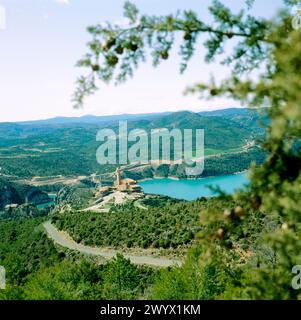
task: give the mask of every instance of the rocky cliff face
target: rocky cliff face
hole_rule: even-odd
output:
[[[22,199],[19,195],[17,191],[13,186],[12,184],[7,181],[1,179],[0,182],[0,209],[4,208],[6,205],[11,204],[20,204],[22,203]]]
[[[0,209],[4,209],[6,205],[17,204],[19,205],[27,202],[32,203],[35,205],[51,201],[47,193],[35,187],[16,183],[0,177]]]
[[[57,200],[57,209],[59,210],[63,209],[67,207],[71,207],[75,209],[82,209],[87,207],[93,203],[94,194],[94,190],[93,188],[89,188],[85,185],[83,184],[80,184],[72,186],[67,186],[61,189],[57,195],[56,202]],[[91,201],[92,198],[92,203]]]
[[[28,201],[28,202],[38,205],[36,204],[41,204],[46,203],[51,201],[51,200],[47,193],[39,190],[34,190],[34,191],[29,193],[27,197]]]
[[[15,208],[11,208],[0,211],[0,221],[3,220],[11,220],[15,219],[24,218],[37,217],[46,215],[50,212],[51,208],[46,208],[42,210],[31,204],[22,204]]]

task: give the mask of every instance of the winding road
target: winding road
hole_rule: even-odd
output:
[[[112,250],[110,251],[99,248],[86,246],[81,244],[77,243],[69,237],[63,232],[60,231],[52,225],[50,221],[46,221],[43,225],[48,235],[55,243],[60,245],[63,247],[80,252],[86,254],[98,256],[108,259],[115,257],[118,252],[117,250]],[[133,264],[142,265],[146,265],[160,267],[166,267],[178,265],[179,267],[182,263],[182,260],[176,260],[158,257],[156,258],[151,256],[145,255],[132,255],[124,254],[124,257],[130,260]]]

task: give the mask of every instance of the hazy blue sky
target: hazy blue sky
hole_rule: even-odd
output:
[[[105,115],[110,114],[153,112],[172,110],[199,110],[226,107],[238,105],[224,99],[213,101],[202,101],[194,96],[183,96],[183,91],[187,85],[206,79],[212,74],[220,78],[225,76],[229,70],[216,65],[206,65],[202,60],[202,48],[199,49],[200,54],[195,57],[184,75],[179,75],[179,60],[174,52],[173,59],[164,63],[158,69],[153,69],[149,62],[142,66],[133,78],[127,83],[118,87],[100,84],[100,91],[93,97],[88,99],[85,108],[81,110],[73,110],[70,98],[74,88],[74,82],[80,70],[73,66],[85,51],[85,45],[90,39],[86,31],[87,26],[95,23],[107,21],[120,21],[122,17],[123,0],[106,1],[98,0],[0,0],[0,6],[4,7],[6,12],[6,30],[0,30],[0,121],[10,121],[45,118],[62,115],[67,116],[79,116],[85,114]],[[203,17],[207,16],[207,7],[211,0],[134,0],[143,13],[165,14],[174,12],[178,9],[194,9]],[[282,2],[281,0],[258,0],[254,10],[258,15],[273,16]],[[238,10],[242,5],[244,0],[226,0],[225,3]]]

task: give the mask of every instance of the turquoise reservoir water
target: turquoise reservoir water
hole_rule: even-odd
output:
[[[249,183],[247,173],[242,173],[240,174],[235,174],[231,175],[207,178],[200,179],[196,180],[175,180],[166,178],[162,179],[155,179],[143,181],[139,183],[145,193],[152,194],[157,194],[164,195],[179,199],[192,200],[196,199],[200,197],[205,197],[214,196],[214,193],[207,186],[218,186],[224,191],[228,193],[233,193],[236,189],[240,188]]]
[[[48,194],[48,195],[52,200],[52,201],[45,203],[37,205],[38,210],[39,209],[43,209],[51,205],[55,205],[56,201],[56,195],[54,194]]]

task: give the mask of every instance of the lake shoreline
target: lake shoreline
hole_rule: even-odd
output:
[[[248,170],[243,172],[221,176],[207,177],[199,179],[179,179],[161,178],[147,179],[143,182],[139,182],[144,194],[151,194],[168,196],[172,198],[190,201],[203,197],[213,197],[219,194],[209,187],[212,186],[216,186],[228,194],[232,194],[250,183],[247,174]]]
[[[174,176],[169,176],[165,177],[155,176],[153,178],[149,178],[139,179],[137,181],[138,183],[153,180],[160,180],[167,179],[177,181],[190,181],[207,179],[224,177],[229,176],[242,174],[247,173],[250,171],[248,170],[245,170],[237,172],[227,174],[210,176],[195,178],[197,179],[191,178],[189,179],[181,178]]]

